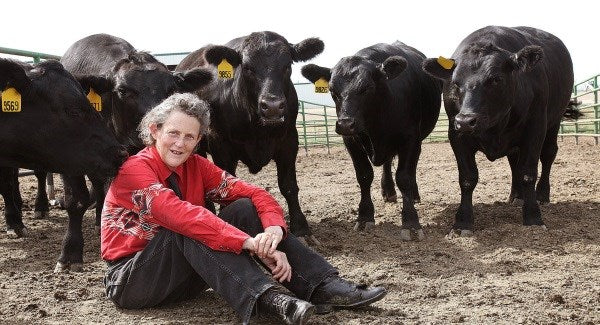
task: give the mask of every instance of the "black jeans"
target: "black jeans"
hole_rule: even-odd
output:
[[[252,314],[257,298],[276,283],[258,264],[255,259],[245,252],[238,254],[213,250],[202,243],[166,229],[161,229],[143,250],[128,258],[110,264],[104,279],[107,297],[120,307],[131,309],[150,307],[191,298],[210,287],[222,297],[233,308],[246,324]],[[289,233],[285,239],[280,242],[278,249],[285,252],[292,269],[291,281],[282,284],[300,299],[309,300],[313,291],[328,275],[337,274],[337,270],[321,256],[300,242],[293,234]],[[253,236],[264,231],[252,202],[248,199],[240,199],[225,207],[218,215],[222,219]]]

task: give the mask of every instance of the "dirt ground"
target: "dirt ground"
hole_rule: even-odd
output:
[[[389,292],[386,298],[361,311],[340,311],[310,318],[313,324],[446,324],[450,323],[553,324],[600,324],[600,146],[593,145],[593,141],[564,140],[560,147],[551,177],[551,203],[542,207],[542,215],[549,229],[521,226],[521,207],[504,203],[510,191],[510,173],[506,159],[489,163],[481,153],[476,157],[480,168],[480,181],[474,193],[475,236],[463,238],[447,238],[460,198],[456,165],[449,143],[424,144],[418,170],[418,180],[422,201],[417,207],[427,237],[422,241],[404,242],[400,240],[400,204],[383,203],[380,193],[380,169],[376,168],[376,176],[372,190],[376,212],[376,228],[368,232],[359,233],[352,230],[359,200],[359,190],[349,156],[343,147],[334,148],[329,155],[323,148],[310,149],[307,156],[300,150],[297,165],[301,204],[317,237],[323,244],[317,249],[348,278],[357,282],[385,286]],[[53,207],[48,220],[34,220],[32,210],[35,188],[33,177],[21,178],[24,199],[28,207],[24,217],[30,232],[29,238],[11,239],[3,231],[0,236],[0,323],[186,323],[207,324],[240,322],[234,314],[212,290],[194,300],[153,309],[131,311],[118,309],[104,297],[102,281],[105,265],[99,258],[99,241],[94,231],[92,210],[87,212],[84,222],[85,241],[84,272],[52,274],[67,221],[65,211]],[[286,208],[276,184],[275,167],[271,164],[257,175],[251,175],[240,165],[238,176],[268,188]],[[259,317],[254,323],[269,322]]]

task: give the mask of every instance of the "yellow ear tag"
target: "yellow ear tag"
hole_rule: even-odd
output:
[[[441,56],[437,59],[438,64],[440,64],[443,68],[447,70],[451,69],[454,65],[454,60],[445,58]]]
[[[315,93],[327,93],[329,92],[328,87],[328,83],[324,78],[320,78],[314,83],[315,87]]]
[[[1,96],[2,106],[2,112],[21,112],[21,95],[15,88],[9,87],[3,91]]]
[[[233,67],[226,59],[222,59],[221,63],[217,66],[218,76],[219,79],[229,79],[233,78]]]
[[[102,107],[101,96],[94,91],[93,88],[90,88],[90,92],[88,93],[87,97],[90,102],[95,110],[99,112],[102,111]]]

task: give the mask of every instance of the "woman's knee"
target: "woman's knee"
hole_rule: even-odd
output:
[[[255,207],[251,200],[247,198],[242,198],[231,203],[221,210],[219,217],[231,224],[251,235],[257,234],[263,230],[262,226]]]

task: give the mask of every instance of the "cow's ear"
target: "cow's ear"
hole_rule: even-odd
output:
[[[433,77],[443,80],[451,80],[453,72],[456,66],[454,60],[449,59],[445,59],[445,66],[442,66],[442,63],[440,63],[440,59],[432,58],[428,58],[423,61],[422,65],[422,69],[427,73]]]
[[[539,46],[534,45],[530,45],[525,47],[513,55],[512,59],[515,64],[523,71],[531,71],[535,66],[543,57],[543,49]]]
[[[114,83],[112,79],[103,76],[87,75],[74,75],[75,79],[79,82],[83,89],[86,94],[90,92],[90,88],[93,88],[96,93],[100,94],[108,93],[112,91],[114,87]]]
[[[203,86],[211,82],[213,78],[211,71],[205,68],[196,68],[183,72],[175,72],[173,73],[176,83],[181,90],[185,92],[193,92],[199,89]]]
[[[206,61],[211,64],[215,66],[221,63],[222,59],[226,59],[234,68],[241,64],[242,60],[242,56],[235,50],[226,46],[214,45],[206,49],[205,54]]]
[[[406,59],[400,56],[393,56],[388,58],[381,64],[379,68],[388,80],[394,79],[396,77],[406,69],[407,63]]]
[[[299,43],[291,46],[293,50],[292,53],[292,58],[294,62],[302,61],[306,61],[311,59],[323,52],[324,48],[324,42],[317,38],[309,38]]]
[[[314,83],[318,80],[322,78],[329,82],[331,77],[331,71],[329,68],[318,66],[314,64],[309,64],[302,67],[301,72],[302,75],[311,82]]]
[[[31,86],[31,79],[27,76],[23,64],[9,59],[0,59],[0,91],[4,90],[7,87],[14,87],[18,92],[23,93],[27,91]]]

